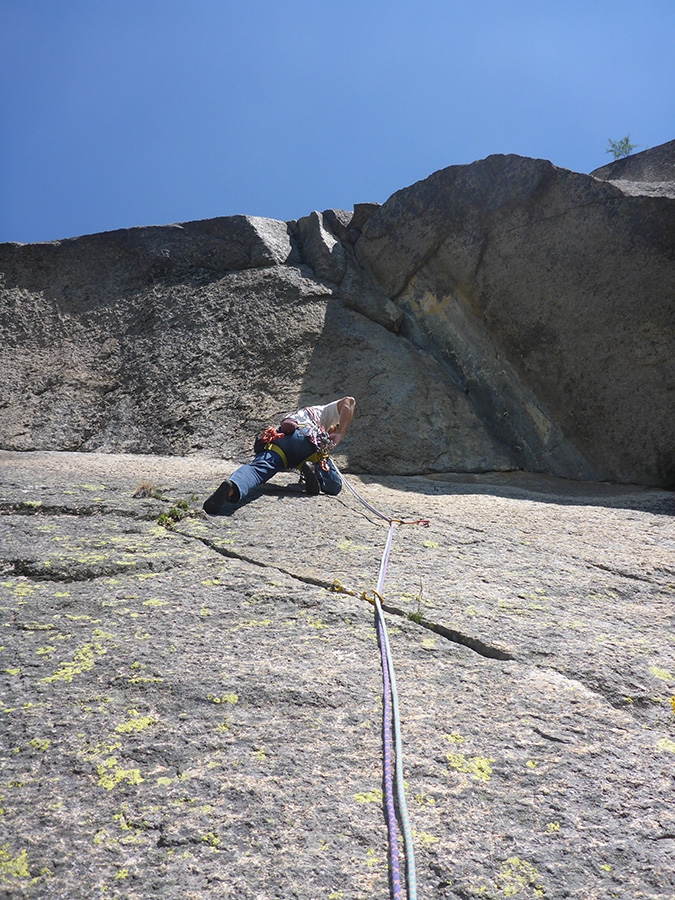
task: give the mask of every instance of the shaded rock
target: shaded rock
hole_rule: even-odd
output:
[[[403,316],[401,311],[372,281],[368,276],[358,265],[353,265],[347,272],[340,286],[339,295],[344,305],[359,312],[371,320],[383,326],[388,330],[394,332],[399,331]]]
[[[317,262],[317,266],[312,266],[317,275],[339,283],[339,297],[343,304],[393,332],[398,332],[402,319],[402,313],[367,275],[355,258],[352,243],[360,234],[360,228],[380,204],[356,204],[353,214],[344,211],[328,210],[321,214],[314,213],[299,225],[301,237],[313,228],[316,235],[320,225],[324,235],[319,244],[323,249],[324,255],[329,254],[324,263]],[[330,244],[337,239],[342,243],[334,245]],[[333,235],[326,234],[326,228],[330,229]],[[340,252],[335,258],[334,253],[339,247]],[[315,244],[310,240],[310,249]],[[359,227],[353,226],[355,220]]]
[[[350,227],[356,231],[362,231],[364,226],[381,206],[379,203],[355,203],[352,218],[350,222]]]
[[[355,246],[357,257],[372,278],[404,313],[402,332],[441,361],[464,389],[493,435],[511,446],[522,467],[571,477],[659,483],[672,482],[675,440],[673,343],[675,332],[674,204],[666,198],[628,198],[614,186],[557,168],[542,160],[495,156],[468,166],[453,166],[393,195],[368,222]]]
[[[299,256],[293,246],[287,223],[259,217],[233,216],[165,226],[139,227],[38,244],[0,244],[0,272],[4,273],[4,287],[57,294],[84,308],[104,298],[113,298],[165,276],[202,276],[219,275],[228,271],[299,263]]]
[[[624,192],[632,195],[663,196],[675,198],[675,141],[671,141],[647,150],[630,155],[593,170],[590,174],[595,177],[612,183]]]
[[[353,213],[345,210],[327,209],[322,214],[325,225],[333,235],[335,235],[345,248],[352,242],[349,236],[349,226],[353,217]]]
[[[444,370],[432,357],[367,318],[343,307],[338,300],[326,303],[322,332],[313,336],[313,351],[307,360],[307,380],[302,386],[297,405],[303,405],[313,399],[350,394],[357,398],[357,413],[344,441],[340,444],[336,453],[339,464],[350,470],[367,472],[394,471],[408,474],[423,471],[444,471],[458,461],[462,470],[475,471],[512,466],[509,449],[494,442],[462,391],[449,387]]]
[[[330,209],[323,212],[324,221],[329,229],[336,235],[343,245],[348,246],[358,238],[364,225],[375,212],[382,206],[378,203],[355,203],[352,212]]]
[[[185,454],[201,451],[248,458],[254,435],[303,404],[350,393],[359,399],[359,418],[340,447],[339,459],[360,470],[441,471],[456,464],[471,471],[512,465],[508,449],[496,446],[460,390],[447,391],[443,369],[415,346],[347,309],[331,296],[329,284],[308,277],[309,271],[287,265],[233,272],[205,282],[168,279],[117,300],[85,307],[62,293],[5,292],[2,325],[13,336],[0,351],[13,363],[0,369],[5,405],[0,411],[4,446],[17,449],[54,448],[114,452],[155,452]],[[386,421],[387,440],[378,438]]]
[[[60,446],[65,449],[108,449],[184,453],[208,447],[238,452],[251,445],[253,434],[293,403],[324,321],[328,288],[289,266],[271,266],[228,273],[219,278],[166,279],[120,297],[92,304],[57,288],[34,294],[15,289],[4,293],[1,326],[5,334],[13,334],[2,351],[16,362],[13,367],[3,369],[3,444],[19,448]]]
[[[342,281],[346,268],[345,251],[336,237],[325,227],[323,215],[315,211],[308,216],[298,220],[297,224],[299,239],[301,243],[303,261],[312,268],[317,278],[338,284]]]

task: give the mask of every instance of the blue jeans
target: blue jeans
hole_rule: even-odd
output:
[[[272,450],[266,450],[255,456],[251,462],[241,466],[230,476],[230,481],[237,485],[241,500],[255,487],[270,480],[276,473],[286,468],[280,455]],[[300,431],[296,430],[293,434],[277,439],[274,443],[282,449],[286,457],[289,469],[297,467],[315,452],[315,448]],[[316,471],[321,489],[325,494],[336,495],[341,491],[342,485],[341,479],[331,461],[327,460],[328,470],[324,471],[317,463]]]

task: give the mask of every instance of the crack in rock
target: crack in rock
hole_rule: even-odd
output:
[[[655,583],[654,580],[644,575],[637,574],[596,562],[591,562],[590,565],[601,570],[620,577],[644,582],[652,584]]]
[[[467,647],[485,658],[501,660],[513,660],[514,656],[505,650],[486,643],[480,639],[422,618],[411,618],[409,614],[401,609],[382,602],[381,606],[384,611],[418,625],[439,635],[451,642]],[[329,591],[335,590],[334,583],[309,576],[300,575],[275,564],[266,563],[222,547],[207,538],[189,536],[199,541],[209,548],[223,556],[252,564],[261,568],[272,569],[303,583],[322,588]],[[344,591],[355,596],[355,592]]]
[[[532,726],[532,730],[537,734],[542,737],[548,740],[553,742],[565,744],[570,743],[569,741],[563,738],[550,734],[535,726]]]
[[[82,583],[96,580],[102,578],[108,578],[119,574],[127,569],[114,564],[103,565],[95,570],[83,566],[77,571],[68,571],[53,568],[47,569],[40,567],[40,563],[32,560],[0,560],[0,574],[4,577],[21,577],[38,582],[73,583]],[[154,560],[152,566],[147,567],[153,572],[168,572],[175,568],[177,564],[168,564],[161,566]]]
[[[116,515],[120,517],[138,519],[142,521],[156,519],[157,515],[153,512],[145,515],[140,515],[134,510],[129,510],[100,506],[87,506],[83,507],[60,505],[34,505],[21,501],[14,503],[0,501],[0,516],[7,515],[23,515],[27,516],[54,515],[60,516],[83,517],[102,515]]]

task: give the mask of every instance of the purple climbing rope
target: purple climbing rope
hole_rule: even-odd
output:
[[[397,833],[397,823],[394,799],[392,755],[392,720],[391,691],[385,637],[384,637],[381,611],[376,605],[376,613],[378,638],[380,649],[383,680],[383,777],[389,847],[389,857],[391,884],[391,897],[395,900],[400,900],[401,896],[400,863]]]
[[[406,864],[406,883],[408,900],[417,900],[416,871],[412,835],[405,796],[402,761],[402,745],[396,680],[383,611],[380,603],[391,550],[394,529],[400,525],[416,524],[426,527],[430,524],[428,519],[405,520],[388,517],[366,501],[349,483],[335,466],[343,482],[357,499],[373,513],[389,523],[388,535],[381,561],[377,584],[373,600],[381,658],[383,682],[383,780],[389,845],[390,895],[393,900],[401,900],[400,858],[397,831],[397,819],[394,798],[394,776],[392,772],[392,755],[395,757],[395,774],[400,820],[404,840]],[[392,731],[394,739],[394,753],[392,754]]]

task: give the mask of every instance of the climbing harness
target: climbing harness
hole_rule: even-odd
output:
[[[381,602],[383,589],[395,528],[403,525],[414,524],[426,527],[430,524],[428,519],[408,520],[393,518],[384,514],[369,503],[352,487],[333,461],[336,471],[351,493],[372,513],[389,523],[388,535],[380,564],[376,589],[372,593],[372,599],[364,591],[360,596],[375,606],[378,638],[381,656],[383,680],[383,777],[389,848],[389,860],[391,880],[391,893],[393,900],[401,900],[400,866],[392,774],[392,730],[394,739],[393,751],[399,820],[404,841],[406,869],[406,883],[408,900],[417,900],[416,871],[412,836],[404,788],[402,756],[402,744],[398,695],[392,655]],[[334,590],[345,590],[337,580],[333,585]]]
[[[274,452],[279,455],[283,463],[284,468],[288,468],[288,464],[286,455],[282,448],[277,445],[273,443],[265,444],[265,450],[270,450]]]
[[[315,449],[313,453],[305,460],[319,465],[323,470],[327,470],[327,461],[330,451],[330,437],[323,427],[319,423],[308,425],[295,425],[292,431],[285,432],[278,429],[274,426],[267,426],[254,441],[254,453],[259,453],[271,450],[279,455],[285,469],[289,468],[285,452],[276,442],[297,430],[301,432]],[[281,429],[286,421],[292,423],[292,419],[286,419],[280,424]]]

